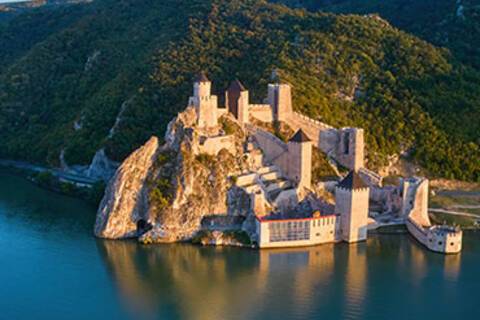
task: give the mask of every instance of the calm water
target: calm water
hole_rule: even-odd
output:
[[[79,201],[41,190],[21,179],[0,174],[0,319],[210,319],[418,319],[456,319],[462,316],[478,318],[480,283],[480,234],[468,234],[464,241],[464,252],[460,255],[446,257],[425,251],[407,236],[377,236],[360,245],[327,245],[308,249],[265,251],[234,249],[201,248],[187,245],[141,246],[133,242],[117,242],[96,240],[92,235],[95,210]]]

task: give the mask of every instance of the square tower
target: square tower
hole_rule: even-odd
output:
[[[295,181],[299,187],[303,187],[309,189],[311,185],[312,157],[312,142],[304,132],[300,129],[288,142],[288,168],[287,172],[289,179]]]
[[[351,170],[357,171],[363,167],[364,167],[364,130],[357,128],[341,128],[339,135],[339,140],[337,146],[336,157],[338,162],[342,165],[346,167]]]
[[[362,180],[356,171],[352,171],[337,185],[335,193],[335,213],[340,215],[341,239],[350,243],[355,242],[367,240],[367,232],[369,205],[369,188]]]
[[[233,114],[236,119],[242,124],[249,123],[249,92],[245,88],[239,80],[234,80],[230,85],[226,92],[225,96],[225,100],[228,111]]]
[[[269,104],[273,110],[274,120],[286,122],[290,117],[293,111],[292,106],[292,100],[291,89],[290,85],[286,84],[275,84],[268,84],[268,95],[267,99]]]

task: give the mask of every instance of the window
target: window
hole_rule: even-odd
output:
[[[269,223],[270,238],[270,242],[293,241],[306,240],[310,239],[310,221],[296,221],[294,222],[273,222]]]
[[[443,243],[444,242],[440,241],[439,240],[438,245],[443,245]]]
[[[450,245],[453,246],[454,246],[454,242],[451,242]]]
[[[344,135],[343,140],[343,142],[344,154],[348,155],[349,154],[349,150],[350,144],[349,146],[350,133],[348,132]]]

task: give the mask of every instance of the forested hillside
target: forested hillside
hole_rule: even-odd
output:
[[[6,62],[0,68],[0,157],[23,159],[57,165],[63,150],[68,163],[88,163],[98,148],[105,147],[112,158],[120,160],[154,134],[162,136],[168,121],[184,107],[191,92],[191,79],[199,70],[206,70],[214,82],[214,88],[220,96],[231,79],[237,76],[251,91],[252,99],[260,101],[266,93],[266,87],[273,69],[293,86],[296,110],[336,126],[354,125],[365,128],[368,147],[369,167],[384,165],[389,155],[403,153],[419,163],[433,175],[470,180],[480,180],[479,121],[471,121],[480,118],[480,75],[474,69],[461,65],[449,53],[392,27],[381,19],[351,15],[338,16],[325,13],[309,13],[257,0],[166,1],[144,0],[98,0],[92,3],[46,12],[32,11],[27,15],[19,15],[0,30],[0,55]],[[37,23],[42,26],[33,37],[19,32],[19,27]]]
[[[302,7],[312,10],[321,10],[338,13],[378,14],[400,29],[410,32],[436,45],[449,48],[455,55],[462,62],[480,69],[480,0],[424,0],[420,1],[410,0],[273,0],[294,7]]]

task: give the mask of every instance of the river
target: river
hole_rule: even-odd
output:
[[[0,173],[0,319],[248,319],[457,319],[461,317],[478,318],[480,250],[480,233],[467,233],[464,237],[464,250],[460,255],[444,256],[426,251],[407,235],[383,235],[370,237],[367,243],[356,245],[326,245],[310,248],[260,251],[232,248],[206,248],[187,245],[169,245],[143,246],[131,241],[107,241],[95,239],[92,234],[96,210],[81,201],[43,190],[20,178]]]

